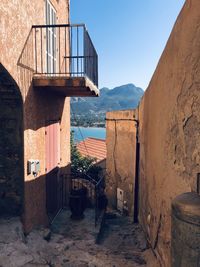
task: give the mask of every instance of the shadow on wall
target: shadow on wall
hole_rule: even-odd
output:
[[[18,75],[19,85],[23,93],[24,103],[24,130],[30,129],[35,131],[43,127],[48,125],[46,121],[55,120],[59,121],[61,118],[63,113],[65,98],[49,91],[44,88],[40,90],[35,90],[33,86],[32,81],[34,73],[35,65],[35,55],[34,53],[35,49],[33,39],[33,33],[31,29],[30,31],[21,54],[19,58],[17,63],[18,67]]]
[[[69,190],[69,185],[68,183],[69,179],[67,179],[70,175],[70,165],[60,168],[58,166],[45,175],[41,175],[36,177],[32,180],[26,181],[25,184],[24,212],[22,219],[25,233],[29,233],[32,229],[41,226],[49,226],[50,222],[60,209],[67,205],[67,198]]]
[[[18,216],[22,214],[24,191],[24,177],[23,146],[23,106],[22,97],[18,86],[14,80],[1,63],[0,65],[0,216]]]
[[[54,93],[47,91],[46,92],[44,88],[43,91],[38,91],[33,88],[32,83],[28,91],[27,95],[25,99],[24,108],[24,118],[25,116],[24,130],[30,129],[35,131],[52,123],[49,122],[52,121],[58,121],[62,118],[64,107],[65,102],[65,98],[62,96],[57,95]]]
[[[49,222],[47,214],[48,213],[46,200],[49,196],[46,188],[49,183],[48,174],[36,177],[30,176],[24,183],[24,169],[26,165],[24,165],[24,140],[26,145],[27,150],[31,144],[36,146],[37,153],[40,153],[40,145],[32,138],[35,136],[40,139],[40,133],[35,133],[26,140],[24,136],[24,130],[29,129],[36,131],[42,127],[47,126],[46,120],[58,120],[62,117],[65,99],[62,97],[53,95],[51,93],[35,91],[30,84],[32,77],[32,73],[28,70],[20,69],[19,73],[21,93],[17,84],[1,63],[0,65],[0,152],[0,216],[22,216],[25,232],[29,232],[34,227],[41,225],[48,225]],[[62,196],[63,192],[59,187],[60,191],[55,191],[55,185],[61,185],[58,180],[60,176],[66,173],[69,167],[58,168],[54,179],[52,188],[54,193],[55,199]],[[21,91],[25,99],[23,115],[23,103]],[[60,207],[64,200],[59,202]]]
[[[25,132],[24,139],[26,154],[26,160],[32,158],[41,160],[41,164],[45,164],[45,127],[52,124],[52,122],[56,122],[60,121],[64,114],[63,114],[65,106],[65,98],[49,91],[45,90],[37,90],[32,86],[33,70],[26,64],[18,64],[18,75],[20,87],[23,94],[24,102],[24,132]],[[68,166],[60,168],[58,167],[46,174],[39,175],[35,177],[32,175],[27,175],[25,170],[25,175],[26,177],[24,185],[25,189],[24,202],[24,212],[22,218],[25,233],[29,232],[34,228],[40,226],[48,226],[50,221],[54,215],[53,213],[57,211],[58,207],[62,207],[63,203],[64,203],[62,186],[63,176],[67,172]],[[23,51],[24,62],[32,63],[33,58],[30,54]],[[32,50],[27,49],[27,52]],[[27,130],[33,130],[31,131],[26,131]],[[26,167],[27,162],[25,164]]]

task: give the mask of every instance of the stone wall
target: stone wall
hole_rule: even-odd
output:
[[[65,98],[45,92],[41,93],[34,90],[32,84],[33,71],[25,66],[19,64],[19,60],[23,50],[26,45],[26,41],[31,29],[32,25],[38,25],[45,24],[45,0],[30,1],[26,0],[22,1],[10,1],[2,0],[0,7],[0,62],[13,78],[18,85],[23,103],[23,118],[21,121],[21,125],[24,130],[24,137],[23,141],[24,145],[23,154],[23,179],[25,182],[24,186],[25,190],[24,195],[24,208],[23,219],[26,232],[30,231],[33,227],[41,224],[46,225],[48,222],[46,211],[46,195],[45,172],[45,127],[49,121],[60,121],[61,129],[61,161],[59,166],[61,172],[66,172],[70,159],[70,102],[69,98]],[[69,24],[69,0],[52,0],[51,2],[57,12],[57,23],[62,24]],[[28,175],[27,170],[27,161],[30,159],[38,159],[40,162],[41,170],[37,177],[33,175]],[[31,63],[33,59],[33,51],[29,45],[22,58],[27,62]],[[9,119],[9,114],[6,115]]]
[[[184,192],[193,191],[197,191],[197,174],[200,173],[200,48],[200,0],[187,0],[176,22],[170,37],[152,79],[139,107],[139,122],[140,128],[139,132],[140,150],[140,221],[150,243],[163,267],[170,267],[171,218],[171,202],[174,197]]]
[[[128,208],[129,215],[133,216],[134,206],[134,200],[135,178],[135,163],[136,141],[136,115],[135,111],[131,110],[124,111],[118,111],[110,112],[106,113],[106,144],[107,148],[106,169],[106,193],[109,201],[109,205],[113,208],[117,208],[117,187],[124,191],[124,200],[125,202],[124,209]]]

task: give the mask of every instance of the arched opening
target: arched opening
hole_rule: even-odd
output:
[[[20,91],[16,83],[11,76],[4,67],[0,63],[0,217],[5,216],[19,216],[22,214],[24,193],[24,175],[23,152],[23,103]]]

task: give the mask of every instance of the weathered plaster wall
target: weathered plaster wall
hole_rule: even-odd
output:
[[[18,61],[25,45],[26,40],[31,29],[32,25],[45,24],[45,0],[29,1],[25,0],[21,1],[12,1],[2,0],[0,7],[0,62],[8,71],[18,85],[21,93],[24,105],[23,106],[24,116],[23,120],[24,134],[24,177],[25,183],[24,216],[25,230],[28,231],[34,226],[48,223],[46,212],[45,157],[45,127],[48,120],[61,120],[61,163],[60,165],[61,171],[65,172],[66,168],[70,161],[70,109],[69,98],[63,98],[47,93],[37,92],[31,87],[33,72],[25,67],[19,66]],[[69,23],[69,0],[53,0],[51,1],[57,12],[57,23]],[[37,177],[31,175],[27,175],[27,159],[39,159],[41,164],[41,171]],[[32,44],[28,43],[28,48],[23,56],[23,60],[32,64],[33,56]]]
[[[131,110],[125,110],[127,111],[122,111],[106,112],[106,144],[107,148],[106,169],[106,193],[108,197],[110,207],[117,208],[117,188],[124,190],[124,201],[127,201],[129,214],[133,215],[134,198],[135,168],[135,162],[136,140],[136,123],[134,120],[136,119],[136,115],[135,111]]]
[[[170,262],[171,202],[174,197],[184,192],[193,191],[197,191],[197,173],[200,173],[200,48],[200,0],[187,0],[182,11],[178,18],[152,79],[139,107],[140,135],[139,133],[140,147],[140,220],[151,244],[163,267],[170,267]]]

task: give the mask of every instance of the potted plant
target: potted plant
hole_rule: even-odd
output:
[[[80,219],[84,218],[84,212],[86,208],[87,198],[87,188],[83,186],[82,188],[78,188],[78,189],[75,188],[71,190],[71,193],[69,199],[69,205],[72,215],[71,213],[71,218],[74,219]]]

